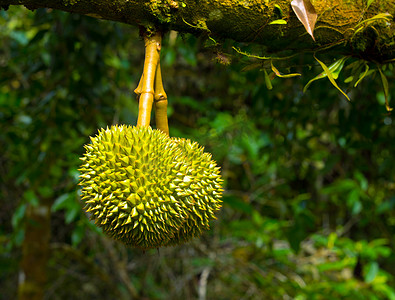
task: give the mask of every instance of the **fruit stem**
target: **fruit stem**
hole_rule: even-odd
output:
[[[166,93],[165,93],[162,81],[161,73],[160,62],[159,62],[157,67],[155,81],[154,89],[155,91],[154,96],[156,124],[157,128],[166,134],[169,135],[169,131],[167,113],[167,103],[168,105],[167,97]]]
[[[150,124],[152,106],[154,99],[154,83],[157,69],[159,62],[162,36],[160,32],[157,32],[151,35],[144,34],[145,50],[145,56],[143,73],[137,88],[133,91],[138,95],[139,105],[139,111],[137,125],[138,126],[148,127]]]

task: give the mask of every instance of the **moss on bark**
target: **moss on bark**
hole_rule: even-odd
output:
[[[32,9],[42,7],[52,8],[130,24],[165,30],[172,29],[183,32],[190,32],[196,34],[208,34],[215,38],[228,38],[238,41],[266,45],[269,52],[277,52],[283,50],[301,51],[325,49],[335,46],[344,53],[379,61],[390,59],[394,57],[395,49],[395,4],[393,0],[375,1],[367,9],[367,0],[311,0],[318,14],[318,21],[314,32],[316,39],[316,43],[311,39],[291,9],[290,0],[155,0],[88,0],[0,0],[0,6],[15,5],[24,5]],[[376,20],[360,30],[359,24],[363,21],[381,13],[388,13],[392,15],[387,21]],[[280,18],[284,19],[288,24],[280,25],[274,25],[269,23]],[[358,34],[354,34],[359,29]]]

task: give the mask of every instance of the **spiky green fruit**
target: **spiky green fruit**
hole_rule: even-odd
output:
[[[219,168],[208,153],[196,143],[183,139],[172,139],[160,131],[145,127],[117,126],[105,129],[101,129],[96,137],[91,137],[91,144],[85,146],[86,152],[82,158],[83,164],[80,169],[81,173],[82,199],[86,205],[84,209],[90,214],[90,218],[109,235],[127,245],[145,249],[182,243],[209,229],[209,221],[215,218],[215,214],[221,206],[222,182]]]

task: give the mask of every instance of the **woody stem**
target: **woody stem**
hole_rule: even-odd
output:
[[[160,63],[158,63],[156,74],[154,87],[155,93],[154,92],[155,107],[156,127],[163,132],[168,135],[169,135],[169,131],[167,115],[167,106],[168,102],[167,100],[167,96],[164,90],[162,81]]]
[[[145,56],[143,73],[137,88],[133,91],[138,95],[139,103],[139,109],[137,125],[138,126],[148,127],[150,125],[150,121],[152,106],[154,99],[154,84],[160,57],[161,41],[162,38],[161,33],[158,32],[154,34],[149,36],[144,34],[145,50]]]

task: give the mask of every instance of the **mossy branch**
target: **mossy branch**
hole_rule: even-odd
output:
[[[375,19],[373,24],[364,25],[355,36],[355,29],[366,20],[371,20],[375,16],[385,13],[395,16],[395,2],[391,0],[374,1],[368,8],[366,0],[355,0],[339,1],[317,0],[312,1],[318,16],[317,23],[314,30],[315,42],[310,38],[292,10],[290,0],[257,0],[253,1],[225,0],[119,0],[115,1],[101,0],[88,1],[84,0],[0,0],[0,7],[6,8],[10,5],[24,5],[30,9],[43,8],[51,8],[144,27],[164,31],[171,29],[182,32],[189,32],[213,37],[217,40],[228,38],[238,41],[265,45],[270,53],[290,50],[297,52],[311,50],[330,49],[336,44],[336,50],[345,54],[366,57],[375,61],[383,61],[393,58],[395,54],[395,23],[392,17],[387,23]],[[374,34],[367,28],[374,26]],[[283,22],[272,23],[279,20]]]

